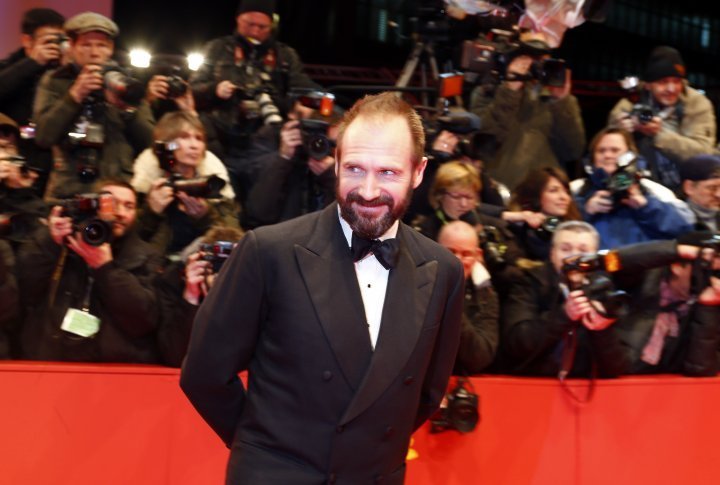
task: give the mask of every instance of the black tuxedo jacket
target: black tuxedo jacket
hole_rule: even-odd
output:
[[[403,483],[405,456],[411,433],[432,414],[442,400],[458,347],[463,294],[463,270],[458,260],[443,248],[401,223],[398,232],[402,250],[397,267],[390,271],[378,342],[372,350],[363,304],[348,245],[341,228],[336,203],[325,209],[278,225],[262,227],[246,235],[226,263],[208,297],[198,311],[181,378],[181,386],[201,415],[232,450],[228,468],[228,483],[274,485],[334,483]],[[247,391],[236,375],[248,369]]]

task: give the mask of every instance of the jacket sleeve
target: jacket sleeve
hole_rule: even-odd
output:
[[[166,365],[174,367],[181,367],[183,358],[186,354],[193,322],[197,311],[197,306],[188,303],[182,296],[184,289],[183,273],[184,265],[178,262],[177,266],[169,268],[157,279],[156,284],[160,309],[160,321],[157,331],[157,339],[162,361]]]
[[[520,370],[539,356],[551,350],[560,342],[564,333],[572,323],[568,318],[559,301],[559,293],[541,291],[540,283],[526,273],[523,278],[517,280],[511,290],[504,305],[502,321],[502,332],[503,346],[514,367]],[[547,301],[548,305],[543,306],[541,300],[555,294],[554,301]]]
[[[552,114],[553,119],[550,140],[551,145],[556,156],[561,161],[573,161],[581,158],[585,147],[585,130],[578,101],[573,95],[569,95],[564,98],[554,101],[548,102],[549,108]]]
[[[244,212],[245,220],[249,227],[257,227],[263,225],[275,223],[280,219],[286,195],[286,188],[292,173],[295,161],[282,158],[276,151],[265,155],[260,160],[262,170],[249,193]]]
[[[633,216],[637,223],[650,238],[655,239],[671,239],[692,230],[693,226],[683,215],[676,205],[668,202],[662,202],[651,195],[647,195],[647,205],[632,211]]]
[[[697,304],[692,309],[689,327],[689,338],[686,356],[683,365],[683,373],[690,376],[712,377],[718,374],[718,350],[720,343],[720,307]]]
[[[494,359],[498,344],[498,326],[499,310],[498,297],[492,287],[488,286],[477,290],[477,298],[480,310],[474,315],[463,314],[461,335],[457,359],[458,368],[470,374],[477,374],[483,371]]]
[[[68,91],[61,92],[57,90],[56,80],[52,76],[52,72],[48,72],[41,78],[36,91],[33,113],[33,119],[36,124],[36,134],[35,141],[41,148],[49,148],[58,143],[63,139],[71,127],[73,122],[81,110],[81,105],[75,102],[70,96]]]
[[[34,77],[46,68],[29,57],[27,57],[7,66],[0,66],[0,104],[4,103],[14,95],[18,89],[29,83],[34,83]]]
[[[153,253],[148,253],[142,270],[132,272],[121,267],[114,261],[106,264],[95,270],[95,280],[94,287],[99,299],[113,317],[113,321],[120,330],[131,337],[141,337],[156,330],[158,318],[158,308],[156,294],[152,285],[152,280],[160,271],[162,264],[162,257]]]
[[[244,236],[224,266],[207,297],[198,310],[192,331],[187,355],[183,364],[180,381],[181,387],[200,414],[225,443],[230,447],[245,401],[245,388],[238,376],[238,372],[247,369],[253,354],[265,311],[264,281],[259,244],[255,233],[251,231]]]
[[[420,427],[439,407],[446,393],[448,381],[456,358],[459,343],[461,328],[462,308],[464,296],[464,274],[461,264],[458,259],[453,258],[451,270],[449,272],[447,283],[447,290],[443,293],[446,297],[443,319],[440,324],[433,351],[426,373],[421,392],[419,405],[415,421],[414,429]]]
[[[482,88],[477,88],[472,92],[471,107],[471,111],[476,114],[481,118],[482,124],[480,132],[494,135],[500,145],[505,142],[509,132],[516,127],[518,113],[524,92],[523,90],[514,91],[502,84],[497,90],[493,98],[489,98],[485,96]]]
[[[669,129],[664,126],[654,139],[654,146],[674,158],[681,160],[685,160],[693,156],[710,153],[715,153],[716,131],[716,124],[715,113],[712,103],[705,97],[698,93],[685,105],[686,109],[680,127],[679,133]]]

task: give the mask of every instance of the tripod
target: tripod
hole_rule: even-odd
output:
[[[439,74],[437,62],[435,55],[434,45],[433,41],[426,41],[419,38],[415,42],[413,49],[405,64],[399,77],[395,85],[397,87],[407,87],[408,84],[419,65],[420,65],[421,84],[423,88],[427,88],[427,67],[429,66],[431,71],[432,77],[436,82],[439,78]],[[426,91],[422,91],[422,104],[428,107],[428,96]]]

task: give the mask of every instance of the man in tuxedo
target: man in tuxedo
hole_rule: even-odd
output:
[[[458,347],[463,294],[463,268],[457,259],[443,248],[399,222],[415,188],[421,182],[426,163],[421,120],[409,105],[390,92],[366,97],[347,112],[339,131],[336,156],[337,202],[322,210],[276,225],[262,227],[248,233],[238,245],[199,310],[181,377],[181,386],[196,408],[231,450],[227,474],[227,484],[297,485],[326,483],[347,484],[377,483],[403,484],[409,437],[434,411],[442,400]],[[248,369],[247,390],[236,374]]]

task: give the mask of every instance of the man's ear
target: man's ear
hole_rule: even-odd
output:
[[[414,178],[413,183],[413,189],[417,188],[423,180],[424,171],[427,166],[428,161],[427,157],[423,157],[421,161],[418,165],[413,171]]]
[[[26,50],[28,50],[32,48],[34,39],[33,38],[30,34],[21,34],[21,43],[22,47]]]

